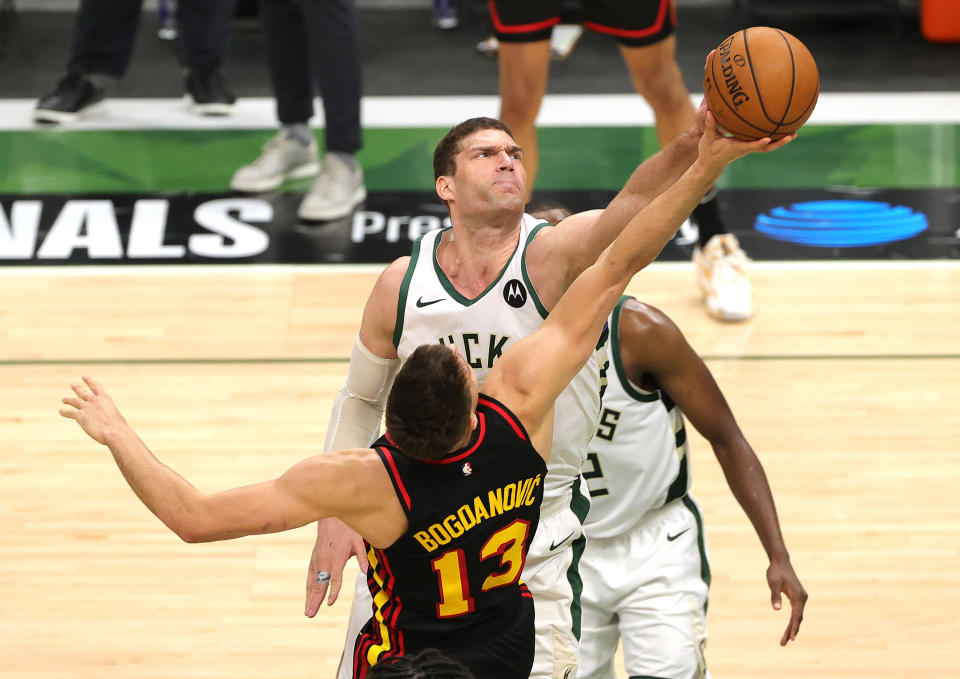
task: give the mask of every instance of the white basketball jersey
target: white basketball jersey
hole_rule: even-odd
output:
[[[591,506],[584,526],[589,537],[607,538],[622,534],[642,521],[646,513],[686,494],[690,486],[687,443],[683,414],[663,390],[649,392],[630,382],[623,368],[620,352],[619,318],[622,307],[627,297],[622,297],[609,319],[611,350],[611,373],[603,397],[599,427],[589,447],[588,461],[583,470],[591,496]]]
[[[499,356],[515,342],[540,328],[547,313],[527,275],[525,260],[526,249],[542,227],[548,225],[528,215],[523,215],[517,248],[497,279],[475,299],[468,299],[458,292],[442,270],[436,256],[438,247],[449,228],[425,233],[414,245],[409,266],[400,290],[394,341],[399,357],[404,361],[419,345],[439,342],[445,344],[455,343],[481,383]],[[545,481],[545,499],[558,496],[578,477],[586,457],[587,445],[596,430],[599,412],[600,362],[605,354],[605,347],[593,356],[556,401],[553,445]]]

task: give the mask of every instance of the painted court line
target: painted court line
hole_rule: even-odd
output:
[[[170,276],[215,275],[221,276],[238,275],[245,277],[260,275],[284,275],[307,274],[340,275],[347,273],[380,274],[387,264],[336,264],[256,264],[132,265],[122,264],[105,266],[99,265],[56,266],[0,265],[0,277],[37,276],[83,277],[106,276]],[[769,272],[786,271],[886,271],[960,270],[960,260],[945,260],[820,260],[751,262],[750,270]],[[648,271],[693,271],[693,262],[654,262],[644,270]]]
[[[36,99],[0,99],[0,131],[50,129],[91,130],[158,129],[274,129],[277,125],[274,100],[268,96],[239,99],[233,115],[219,118],[204,118],[188,112],[181,98],[145,99],[119,98],[107,99],[105,114],[61,128],[38,125],[31,121]],[[823,93],[808,125],[841,124],[960,124],[960,92],[919,92],[915,93]],[[362,125],[367,128],[398,128],[447,127],[472,116],[498,116],[499,102],[497,96],[423,96],[419,97],[365,97],[362,102]],[[652,111],[640,96],[628,94],[613,95],[546,95],[537,123],[545,127],[567,127],[652,126],[654,119]],[[323,127],[321,109],[311,123],[315,127]],[[691,100],[698,105],[701,95],[691,95]]]
[[[129,359],[46,359],[0,360],[0,367],[106,366],[199,365],[261,365],[302,364],[340,364],[349,362],[349,356],[337,357],[267,357],[255,358],[251,357],[229,358],[151,358]],[[948,360],[960,360],[960,354],[772,354],[768,355],[756,354],[739,355],[704,355],[700,357],[706,361],[744,361],[748,362],[797,361],[845,361]]]

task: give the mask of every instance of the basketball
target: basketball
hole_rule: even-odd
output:
[[[704,78],[704,92],[708,107],[720,125],[737,139],[749,141],[769,137],[776,139],[796,131],[807,121],[814,109],[819,95],[819,73],[813,56],[802,42],[787,32],[769,27],[751,27],[737,32],[721,42],[707,62]]]

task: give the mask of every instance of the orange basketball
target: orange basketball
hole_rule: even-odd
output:
[[[799,129],[813,112],[819,93],[819,75],[815,61],[805,45],[787,32],[769,27],[751,27],[733,34],[721,43],[706,64],[704,91],[708,107],[722,127],[741,140],[754,140],[769,136],[776,139]]]

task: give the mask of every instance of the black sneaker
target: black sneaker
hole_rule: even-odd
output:
[[[72,122],[101,108],[105,95],[104,87],[90,74],[72,71],[59,81],[54,91],[38,100],[33,117],[35,122],[58,124]]]
[[[206,72],[195,70],[188,70],[185,77],[184,85],[186,92],[185,97],[190,108],[198,114],[208,116],[222,116],[231,114],[236,97],[229,88],[221,72],[217,70]]]

